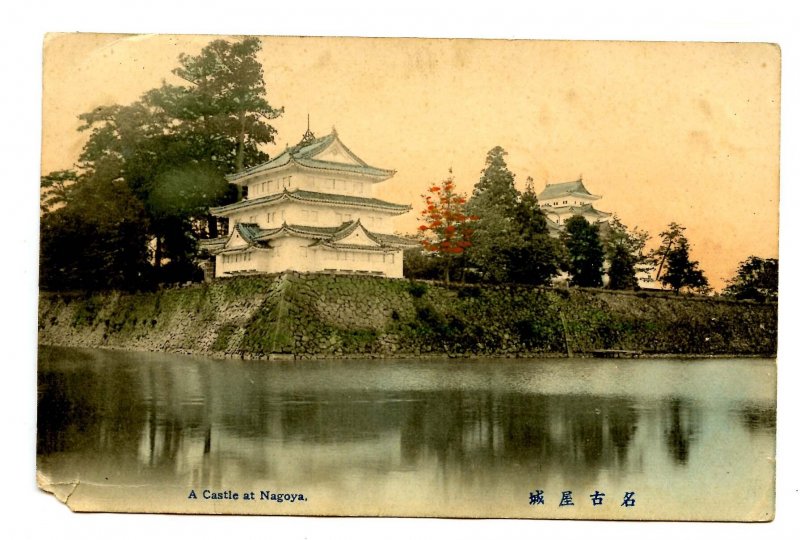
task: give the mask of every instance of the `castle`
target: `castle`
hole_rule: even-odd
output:
[[[202,241],[202,247],[215,261],[213,275],[219,277],[256,273],[277,273],[287,271],[364,273],[389,277],[403,277],[403,249],[415,245],[414,241],[393,234],[393,218],[410,210],[410,205],[392,203],[373,197],[373,186],[392,177],[396,171],[370,166],[343,144],[334,128],[329,135],[318,138],[308,129],[299,143],[266,162],[226,177],[229,182],[241,188],[244,196],[240,202],[210,209],[212,216],[228,219],[230,232],[226,237]]]
[[[582,216],[592,223],[606,223],[612,214],[595,209],[593,205],[594,201],[601,199],[601,196],[591,194],[584,185],[581,177],[575,181],[547,184],[544,190],[537,196],[539,204],[548,219],[548,224],[551,234],[558,234],[567,220],[576,215]]]

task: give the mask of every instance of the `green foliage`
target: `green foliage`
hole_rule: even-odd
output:
[[[649,234],[645,231],[641,231],[636,228],[629,230],[615,215],[613,219],[608,225],[607,233],[603,239],[607,258],[609,262],[609,288],[619,290],[636,289],[639,285],[636,273],[646,273],[652,270],[651,259],[644,254],[644,247],[649,238]]]
[[[684,234],[685,228],[674,222],[669,224],[668,228],[660,234],[662,245],[654,251],[652,255],[655,260],[660,260],[658,269],[657,278],[661,283],[677,292],[684,288],[705,294],[708,290],[708,282],[703,272],[699,268],[699,263],[690,259],[690,246]]]
[[[92,326],[96,319],[102,306],[102,299],[92,295],[77,303],[77,307],[74,313],[73,319],[71,323],[73,327],[86,326]]]
[[[213,351],[226,351],[230,338],[238,327],[238,325],[232,323],[228,323],[221,326],[211,347]]]
[[[417,247],[404,250],[403,257],[403,276],[409,279],[417,279],[444,280],[446,261],[432,253],[423,251],[422,247]]]
[[[519,243],[509,251],[509,276],[511,281],[535,285],[549,285],[553,277],[557,275],[566,257],[563,245],[556,239],[550,236],[548,232],[547,219],[540,207],[533,186],[533,179],[529,177],[526,181],[526,190],[522,193],[514,211],[519,230]]]
[[[68,203],[70,199],[72,188],[76,183],[78,179],[77,173],[72,170],[60,170],[49,173],[41,178],[42,199],[41,206],[43,212],[47,212]]]
[[[473,207],[487,209],[492,207],[500,209],[512,208],[517,202],[519,194],[514,185],[514,174],[510,172],[504,159],[507,153],[502,147],[496,146],[488,152],[485,162],[485,166],[481,173],[481,177],[474,187],[471,203]]]
[[[638,288],[638,281],[636,275],[636,259],[630,252],[624,249],[616,249],[610,253],[609,260],[610,260],[608,273],[609,279],[608,288],[618,290],[629,290]]]
[[[94,179],[92,185],[82,184],[72,190],[70,204],[42,215],[40,234],[40,287],[45,290],[95,290],[113,288],[130,290],[149,287],[150,280],[149,251],[146,232],[148,223],[143,206],[123,182],[108,182]]]
[[[656,268],[655,280],[659,280],[664,270],[667,256],[679,239],[684,238],[685,227],[682,226],[675,222],[671,222],[665,230],[658,235],[661,239],[661,244],[650,252],[649,256]]]
[[[470,263],[478,268],[485,280],[495,282],[508,281],[509,253],[516,244],[518,232],[514,211],[520,195],[514,185],[514,174],[508,170],[504,157],[508,154],[499,145],[488,152],[479,181],[475,184],[472,196],[467,205],[467,212],[479,218],[475,225],[473,240],[474,245],[469,254]]]
[[[262,67],[256,58],[262,46],[259,38],[249,37],[234,42],[215,40],[208,45],[196,56],[181,54],[179,58],[180,66],[172,72],[193,85],[190,91],[184,93],[177,89],[171,94],[179,96],[169,109],[173,115],[192,127],[190,133],[197,133],[196,120],[203,120],[199,133],[208,137],[221,137],[230,151],[220,153],[229,159],[228,163],[237,171],[266,160],[267,156],[259,151],[259,145],[273,142],[276,130],[264,121],[278,118],[283,112],[283,108],[273,108],[267,101]]]
[[[568,252],[568,268],[570,275],[570,283],[575,286],[588,287],[598,287],[602,285],[602,270],[604,259],[603,250],[599,236],[599,227],[595,224],[591,224],[582,216],[573,216],[565,222],[565,226],[561,236],[563,242]]]
[[[538,285],[548,285],[557,273],[563,258],[563,251],[559,243],[548,235],[546,218],[538,203],[533,186],[533,179],[527,178],[525,193],[521,193],[514,187],[514,174],[508,169],[504,159],[506,153],[501,147],[495,147],[487,155],[486,166],[467,206],[470,213],[478,215],[473,238],[473,246],[469,255],[471,264],[476,267],[486,281],[495,282],[514,282]]]
[[[48,214],[62,214],[50,220],[50,228],[42,227],[43,261],[69,267],[71,273],[94,274],[77,246],[83,246],[111,262],[102,268],[114,267],[108,283],[89,275],[68,280],[53,280],[49,283],[56,288],[87,281],[92,287],[131,288],[139,285],[129,277],[140,274],[141,253],[153,245],[153,279],[166,282],[192,280],[201,275],[194,263],[197,237],[215,236],[217,222],[208,215],[208,207],[233,202],[238,194],[224,181],[224,175],[268,159],[259,147],[274,141],[275,129],[265,122],[283,113],[267,103],[262,69],[256,57],[262,45],[256,37],[231,41],[213,40],[196,56],[181,54],[174,72],[190,86],[163,85],[145,93],[138,101],[128,105],[112,104],[80,115],[80,130],[88,132],[88,138],[80,156],[77,171],[56,171],[42,178],[43,208]],[[130,206],[130,195],[137,200],[142,214],[131,232],[123,225],[125,214],[115,221],[104,212],[81,202],[85,199],[103,200],[108,197],[108,184],[123,184],[129,195],[119,203],[106,203]],[[71,244],[60,248],[44,236],[62,225],[68,230],[64,233]],[[127,269],[114,266],[120,251],[130,252],[137,263]],[[99,225],[105,235],[93,237],[87,232]],[[53,275],[59,271],[59,266],[47,266],[46,272]],[[138,234],[139,247],[134,249],[133,233]]]
[[[411,296],[415,298],[420,298],[425,295],[428,290],[427,284],[413,281],[409,281],[408,286],[408,291]]]
[[[778,280],[779,268],[778,259],[750,256],[738,266],[736,275],[730,280],[723,291],[724,295],[734,297],[741,300],[747,299],[761,302],[768,301],[778,301]]]

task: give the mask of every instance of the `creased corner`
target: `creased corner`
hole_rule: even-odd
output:
[[[40,489],[45,492],[54,495],[57,499],[68,507],[73,510],[69,503],[70,499],[77,489],[80,484],[80,479],[66,482],[55,482],[48,476],[37,470],[37,484]]]

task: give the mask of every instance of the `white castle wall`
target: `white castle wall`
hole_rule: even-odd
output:
[[[244,208],[230,216],[231,227],[237,223],[256,223],[262,228],[276,228],[285,222],[289,224],[326,227],[336,227],[347,221],[361,220],[362,224],[370,231],[385,234],[393,234],[392,216],[376,210],[351,207],[330,207],[319,205],[302,204],[290,201],[284,201],[267,207],[255,208]]]

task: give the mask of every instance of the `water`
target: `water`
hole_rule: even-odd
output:
[[[775,433],[775,361],[766,359],[690,360],[501,359],[463,360],[357,360],[254,363],[172,355],[42,347],[39,360],[38,462],[40,472],[56,485],[74,508],[84,510],[300,514],[546,517],[563,518],[769,520],[773,510]],[[239,500],[204,499],[203,491],[238,493]],[[303,494],[304,501],[278,502],[269,498],[274,493]],[[530,492],[543,491],[544,505],[530,505]],[[559,506],[564,491],[571,491],[574,506]],[[604,492],[603,504],[594,506],[589,495]],[[635,506],[621,506],[626,493],[632,492]],[[241,498],[252,491],[256,501]]]

